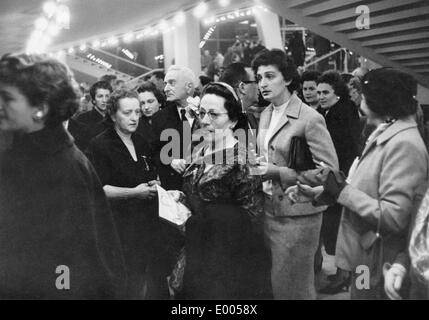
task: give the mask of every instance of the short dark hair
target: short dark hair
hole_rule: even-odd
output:
[[[49,58],[43,55],[33,55],[21,54],[16,56],[10,55],[4,55],[0,60],[0,81],[1,83],[15,87],[27,98],[30,105],[35,106],[47,105],[49,109],[46,116],[45,123],[46,126],[55,126],[68,119],[79,109],[79,99],[81,95],[78,85],[68,67],[57,60]]]
[[[396,119],[403,118],[416,113],[417,107],[417,101],[415,98],[417,91],[417,82],[412,76],[404,72],[390,68],[380,68],[368,72],[362,79],[362,91],[368,108],[378,115],[383,116],[390,116]]]
[[[89,92],[90,92],[91,99],[94,101],[95,99],[96,93],[98,89],[102,89],[109,90],[111,94],[113,91],[113,89],[110,83],[105,81],[98,81],[92,85]]]
[[[230,85],[234,88],[237,88],[240,83],[240,82],[249,80],[249,78],[245,68],[246,68],[246,64],[240,62],[234,63],[233,63],[229,65],[225,68],[223,73],[220,79],[218,80],[224,82]]]
[[[165,103],[165,98],[163,94],[157,88],[154,84],[150,82],[146,82],[137,88],[137,93],[150,92],[152,92],[160,104],[161,108],[164,107]]]
[[[150,76],[150,77],[155,76],[156,78],[164,80],[165,76],[165,75],[164,71],[157,71],[153,72]]]
[[[273,50],[264,49],[257,54],[252,62],[252,68],[256,76],[259,66],[265,66],[272,65],[276,67],[282,74],[286,82],[291,81],[287,88],[291,94],[293,91],[298,90],[300,86],[300,78],[295,65],[292,59],[287,56],[285,52],[279,49],[271,49]]]
[[[102,76],[101,76],[99,80],[100,81],[104,81],[110,83],[114,80],[118,79],[117,78],[117,76],[112,74],[106,74]]]
[[[305,83],[303,82],[306,81],[312,81],[317,82],[317,79],[320,77],[321,73],[317,71],[306,71],[302,74],[301,79],[301,84]]]
[[[130,98],[136,98],[138,101],[138,94],[136,91],[127,89],[118,89],[113,92],[107,102],[107,111],[110,116],[114,115],[118,110],[119,108],[119,102],[121,99]]]
[[[322,73],[322,75],[317,79],[317,84],[324,83],[329,84],[333,89],[335,94],[344,100],[348,100],[350,99],[349,94],[349,90],[346,83],[344,81],[341,76],[339,72],[333,70],[329,70]]]
[[[231,91],[231,90],[221,83],[213,82],[206,85],[203,89],[201,94],[201,98],[207,94],[213,94],[224,98],[225,100],[224,106],[228,113],[228,116],[231,121],[235,121],[239,120],[241,113],[242,115],[242,110],[241,103]]]
[[[204,86],[213,81],[210,77],[204,75],[200,75],[199,78],[201,85]]]

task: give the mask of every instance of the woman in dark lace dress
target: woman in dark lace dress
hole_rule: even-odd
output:
[[[184,190],[188,204],[193,214],[188,220],[186,226],[186,261],[182,297],[188,299],[234,299],[271,298],[270,282],[270,256],[264,245],[261,219],[263,211],[263,199],[261,178],[249,175],[249,166],[246,148],[234,137],[234,129],[238,129],[242,115],[240,103],[232,87],[223,83],[211,83],[202,92],[200,115],[204,143],[197,149],[196,156],[184,174]]]

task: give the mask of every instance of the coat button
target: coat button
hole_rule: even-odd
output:
[[[279,201],[282,201],[283,199],[283,195],[279,195],[278,197]]]

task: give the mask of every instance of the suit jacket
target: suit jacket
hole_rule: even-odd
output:
[[[153,116],[152,123],[153,132],[155,137],[152,143],[152,147],[154,151],[161,183],[164,189],[169,190],[182,190],[182,175],[177,173],[170,165],[173,159],[184,159],[189,158],[191,151],[191,146],[192,132],[198,127],[198,119],[194,120],[192,128],[190,128],[188,122],[182,123],[178,112],[176,103],[168,103],[166,107]],[[163,130],[170,129],[168,132]],[[162,136],[163,131],[165,136]]]
[[[341,100],[331,107],[327,113],[319,106],[316,110],[325,117],[326,125],[334,144],[336,152],[338,157],[340,169],[342,171],[347,175],[349,169],[355,158],[359,155],[358,148],[360,133],[360,121],[357,109],[352,103],[351,101],[343,101]]]
[[[398,253],[406,250],[408,229],[426,190],[429,174],[428,163],[429,159],[424,143],[421,138],[414,120],[412,116],[405,119],[399,119],[366,146],[350,182],[339,195],[338,202],[344,206],[337,243],[336,254],[336,264],[343,269],[352,270],[361,263],[365,253],[363,239],[376,232],[378,221],[381,217],[381,233],[383,237],[384,262],[392,262]]]
[[[136,132],[141,135],[150,143],[155,140],[155,135],[153,131],[152,123],[149,122],[149,118],[142,116],[139,120],[139,122],[138,127]]]
[[[268,148],[268,162],[277,165],[280,169],[280,180],[273,180],[272,187],[272,193],[274,213],[277,216],[293,216],[306,215],[324,211],[326,207],[316,207],[312,205],[311,201],[307,202],[292,204],[288,197],[284,195],[284,191],[289,187],[296,184],[294,177],[295,170],[286,167],[287,161],[289,154],[291,138],[295,136],[305,137],[315,161],[322,162],[327,166],[338,170],[338,161],[333,142],[326,127],[325,121],[319,113],[301,101],[296,95],[292,95],[291,99],[274,132],[269,141]],[[259,126],[258,145],[260,149],[264,142],[266,134],[270,124],[273,107],[271,104],[262,112]]]

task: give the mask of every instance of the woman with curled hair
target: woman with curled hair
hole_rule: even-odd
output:
[[[75,146],[71,137],[63,127],[63,122],[70,118],[78,108],[79,99],[77,86],[68,68],[60,62],[37,55],[8,56],[0,58],[0,131],[13,134],[13,142],[10,148],[0,155],[0,218],[2,222],[0,228],[0,298],[5,299],[96,299],[121,297],[121,285],[125,280],[122,253],[111,213],[98,178],[91,164]],[[68,270],[68,280],[57,281],[59,266]]]
[[[137,130],[138,133],[147,137],[149,141],[155,140],[155,135],[153,132],[152,124],[152,120],[153,116],[165,106],[165,98],[162,92],[158,90],[154,84],[150,83],[146,83],[137,88],[138,95],[141,107],[142,113]]]
[[[358,154],[358,147],[360,131],[359,118],[358,111],[350,99],[349,92],[347,85],[343,80],[341,75],[335,71],[325,71],[317,80],[317,91],[319,98],[319,106],[316,110],[324,116],[327,128],[333,142],[338,158],[340,170],[347,175],[350,167],[353,161]],[[338,203],[327,209],[323,214],[321,233],[321,244],[323,243],[327,254],[334,256],[342,207]],[[321,289],[320,292],[333,294],[341,290],[345,283],[349,281],[347,272],[342,273],[339,268],[335,277],[332,282],[326,287]],[[318,252],[320,257],[319,266],[321,269],[322,263],[320,248]]]
[[[157,213],[157,173],[152,161],[152,152],[148,141],[136,132],[141,115],[141,110],[137,92],[129,90],[120,89],[113,92],[108,101],[107,106],[110,128],[91,140],[88,150],[88,154],[100,178],[103,188],[111,206],[124,253],[126,269],[129,277],[128,298],[133,299],[151,299],[160,297],[150,295],[160,293],[161,279],[160,274],[149,274],[149,268],[159,243],[156,239],[158,218]],[[164,279],[164,293],[168,293],[166,280]],[[155,280],[159,281],[154,288],[152,285]]]
[[[194,160],[187,168],[183,175],[184,183],[183,189],[186,196],[186,201],[193,214],[186,223],[186,264],[182,297],[189,299],[249,299],[253,298],[266,299],[271,297],[269,278],[270,258],[263,242],[261,219],[263,194],[260,177],[249,176],[249,163],[246,148],[233,134],[242,111],[240,102],[233,88],[225,83],[215,82],[207,85],[202,91],[199,115],[204,142],[196,148]]]
[[[351,288],[351,299],[382,299],[387,298],[383,287],[383,263],[391,264],[401,259],[401,252],[406,252],[409,227],[414,220],[419,205],[426,191],[429,175],[427,150],[418,130],[414,115],[417,107],[417,102],[414,97],[415,80],[409,75],[395,69],[383,68],[369,71],[362,80],[362,100],[360,108],[367,118],[367,123],[376,127],[368,139],[362,154],[351,166],[347,181],[342,173],[324,169],[320,175],[299,177],[301,183],[316,185],[322,183],[321,187],[311,188],[301,184],[295,189],[300,193],[315,196],[318,203],[331,203],[336,202],[342,205],[343,209],[336,249],[336,264],[340,269],[352,271]],[[362,266],[367,267],[370,272],[369,288],[362,289],[358,287]],[[382,254],[380,251],[379,240],[382,240]]]
[[[263,98],[271,103],[262,113],[259,125],[258,144],[261,157],[260,165],[255,168],[254,174],[262,176],[265,199],[265,235],[270,246],[272,257],[271,280],[275,299],[316,299],[314,279],[314,258],[319,242],[319,236],[324,208],[314,207],[311,202],[296,204],[290,202],[283,192],[290,186],[295,185],[297,176],[300,172],[313,172],[309,167],[301,168],[293,167],[289,161],[291,150],[291,141],[296,138],[306,142],[312,158],[315,163],[323,163],[332,168],[338,169],[338,162],[333,143],[322,115],[304,103],[293,92],[299,88],[299,76],[293,63],[284,52],[278,49],[261,51],[251,63]]]

